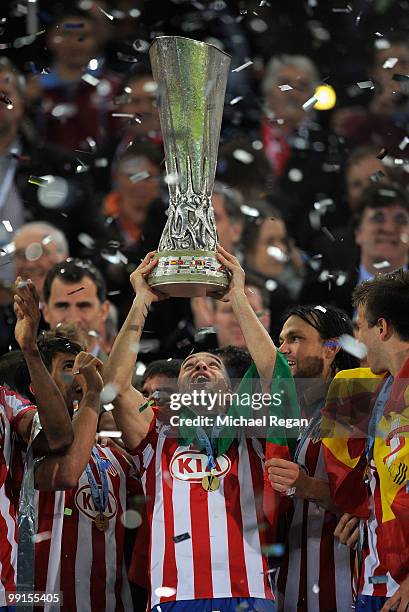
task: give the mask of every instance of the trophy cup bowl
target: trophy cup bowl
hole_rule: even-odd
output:
[[[150,57],[153,76],[157,84],[159,114],[164,143],[166,170],[168,177],[169,199],[168,217],[157,251],[158,264],[148,278],[149,286],[172,297],[196,297],[225,290],[229,282],[227,273],[216,258],[217,234],[211,198],[214,182],[226,86],[230,63],[230,56],[209,44],[178,36],[163,36],[155,39],[150,48]]]

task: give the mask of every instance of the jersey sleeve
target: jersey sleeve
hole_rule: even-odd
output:
[[[143,475],[147,469],[154,455],[158,439],[158,422],[155,416],[152,420],[147,434],[141,443],[134,449],[128,452],[132,458],[135,470],[139,477]]]
[[[1,387],[0,397],[11,425],[15,429],[21,417],[27,412],[31,410],[36,410],[36,406],[29,400],[25,398],[13,390],[3,387]]]

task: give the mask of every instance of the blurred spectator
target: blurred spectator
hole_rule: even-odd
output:
[[[373,278],[376,274],[388,272],[402,267],[407,270],[408,260],[409,230],[409,201],[407,193],[395,184],[380,186],[370,186],[363,194],[354,214],[355,243],[357,248],[358,258],[351,256],[345,260],[342,268],[328,270],[323,262],[322,269],[313,271],[306,280],[300,298],[301,303],[309,303],[313,295],[315,302],[334,304],[349,313],[352,313],[351,298],[352,291],[358,283]]]
[[[191,305],[195,327],[198,332],[195,337],[197,347],[200,343],[200,350],[211,348],[213,343],[219,348],[230,346],[242,348],[246,348],[246,343],[236,318],[233,313],[231,303],[227,300],[214,300],[210,298],[191,298]],[[270,328],[269,296],[267,291],[260,286],[246,283],[245,292],[248,298],[250,304],[266,329]]]
[[[287,204],[282,209],[289,231],[301,248],[310,248],[315,236],[316,230],[310,223],[309,212],[314,210],[314,203],[326,199],[337,200],[342,192],[342,182],[340,173],[343,156],[342,148],[336,136],[324,129],[320,122],[319,112],[314,110],[312,106],[303,107],[313,96],[320,79],[316,66],[307,56],[283,55],[270,60],[267,66],[262,84],[262,89],[265,105],[265,115],[262,122],[261,135],[265,154],[272,164],[277,178],[276,186],[287,198]]]
[[[272,191],[274,178],[271,164],[266,157],[262,149],[263,145],[261,141],[255,138],[255,140],[239,139],[226,142],[220,146],[219,156],[217,166],[217,176],[219,180],[240,191],[244,199],[245,203],[251,203],[263,198]]]
[[[83,334],[83,343],[87,345],[87,351],[103,360],[105,356],[101,350],[99,339],[109,312],[109,303],[106,297],[106,289],[105,282],[100,272],[90,262],[77,259],[70,259],[55,265],[48,273],[44,285],[44,317],[51,330],[58,328],[59,324],[74,323]]]
[[[63,232],[68,240],[71,252],[78,253],[80,246],[77,239],[79,233],[87,230],[97,236],[100,230],[99,216],[92,199],[92,185],[87,173],[77,173],[78,161],[56,148],[48,145],[39,145],[34,134],[24,116],[24,80],[8,60],[3,57],[0,61],[0,81],[2,90],[12,104],[0,104],[0,151],[2,179],[2,188],[0,192],[0,208],[2,220],[8,220],[14,231],[27,221],[38,219],[51,223]],[[0,240],[3,245],[10,242],[10,231],[3,223],[0,227]]]
[[[218,238],[218,242],[230,253],[237,255],[237,248],[240,242],[241,236],[246,218],[241,209],[244,203],[241,192],[217,181],[214,186],[212,197],[212,203],[214,211],[217,232]]]
[[[32,280],[40,297],[40,302],[44,301],[43,287],[46,276],[49,270],[56,264],[67,259],[69,255],[69,250],[68,243],[64,235],[61,231],[49,224],[37,221],[25,224],[20,229],[15,232],[14,239],[14,246],[15,274],[25,280],[29,278]]]
[[[53,143],[72,153],[76,150],[94,151],[96,146],[114,137],[118,124],[112,116],[113,109],[112,100],[119,86],[119,78],[105,72],[101,61],[96,57],[98,50],[97,26],[90,12],[75,8],[64,8],[52,24],[47,35],[47,45],[52,54],[51,68],[50,72],[33,77],[30,86],[30,96],[39,102],[37,117],[39,132],[44,141]]]
[[[123,122],[125,128],[125,133],[122,140],[122,147],[125,142],[149,140],[157,144],[162,144],[162,138],[157,105],[157,85],[154,81],[150,69],[143,64],[131,72],[125,79],[121,85],[118,111],[124,113],[134,116],[134,119],[129,118]]]
[[[339,135],[345,137],[347,143],[353,146],[368,144],[386,148],[390,154],[396,157],[407,157],[408,152],[398,146],[406,135],[406,128],[409,114],[408,109],[408,100],[409,88],[404,76],[400,81],[399,75],[407,75],[409,71],[409,41],[407,35],[402,32],[392,32],[384,38],[375,40],[373,63],[369,70],[369,75],[373,81],[372,95],[367,108],[359,107],[342,108],[335,114],[333,122],[334,128]]]
[[[370,186],[390,183],[394,181],[401,184],[403,179],[402,173],[398,167],[390,167],[385,163],[392,158],[381,160],[376,157],[380,150],[372,146],[363,146],[352,151],[346,161],[345,168],[345,183],[346,191],[345,195],[346,201],[344,205],[338,204],[337,218],[344,221],[340,226],[332,229],[329,234],[323,231],[320,234],[320,238],[316,240],[315,248],[322,255],[322,259],[326,266],[332,268],[341,268],[346,261],[360,258],[355,241],[355,230],[353,220],[353,215],[359,205],[364,191]],[[326,226],[328,215],[317,210],[316,214],[320,225]]]
[[[149,225],[158,228],[155,234],[155,243],[161,228],[158,219],[149,214],[152,203],[160,197],[160,164],[162,160],[161,153],[147,143],[136,143],[128,147],[119,160],[113,174],[114,184],[114,189],[105,199],[103,206],[104,215],[114,218],[110,226],[110,232],[123,244],[135,249],[142,239],[148,239]],[[145,245],[145,250],[151,250]]]

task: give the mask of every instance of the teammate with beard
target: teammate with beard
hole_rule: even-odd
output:
[[[352,600],[351,555],[349,547],[338,544],[333,535],[340,517],[332,503],[324,464],[320,438],[321,410],[324,404],[328,387],[333,377],[339,370],[356,367],[358,361],[343,351],[337,340],[343,334],[353,335],[352,323],[344,312],[334,307],[314,306],[296,306],[287,311],[280,337],[280,351],[285,355],[296,382],[297,391],[304,418],[309,418],[309,424],[302,434],[298,442],[293,462],[282,459],[271,459],[267,461],[269,478],[274,489],[283,493],[293,495],[293,503],[288,515],[288,539],[286,553],[282,561],[278,577],[278,589],[283,610],[287,612],[343,612],[351,608]]]
[[[224,453],[218,454],[216,449],[217,437],[199,427],[192,431],[192,441],[170,436],[166,416],[160,414],[156,417],[144,398],[132,385],[132,374],[137,356],[136,350],[150,304],[162,297],[150,288],[146,280],[156,264],[155,253],[151,251],[131,276],[135,297],[130,312],[117,338],[104,370],[104,383],[115,385],[117,393],[114,403],[114,414],[118,427],[123,433],[125,443],[138,465],[147,501],[147,510],[150,526],[149,568],[150,584],[150,609],[165,612],[195,611],[206,612],[216,610],[232,612],[240,607],[266,612],[275,610],[266,557],[262,552],[267,537],[260,526],[262,519],[260,500],[264,490],[264,451],[260,441],[238,436]],[[218,246],[218,261],[230,271],[230,285],[223,299],[229,299],[262,382],[270,387],[276,359],[282,359],[265,329],[250,305],[244,290],[244,273],[237,259]],[[188,393],[197,388],[205,389],[209,392],[229,391],[230,381],[225,366],[219,356],[204,352],[191,354],[182,364],[178,379],[178,391]]]

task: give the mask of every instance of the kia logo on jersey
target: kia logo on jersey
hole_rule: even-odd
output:
[[[86,515],[89,518],[93,520],[97,516],[98,512],[95,507],[92,497],[91,490],[89,485],[85,485],[79,488],[75,496],[75,503],[79,511]],[[110,519],[116,515],[117,511],[117,502],[112,492],[109,491],[107,506],[104,513],[107,518]]]
[[[180,480],[198,483],[202,481],[203,477],[209,473],[208,462],[208,457],[199,451],[190,450],[180,452],[176,451],[170,463],[170,472],[173,478]],[[216,466],[215,473],[217,476],[222,477],[230,471],[231,465],[231,460],[224,454],[215,459]]]

